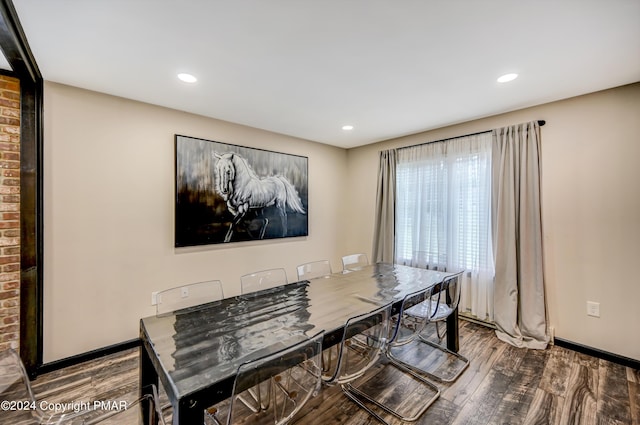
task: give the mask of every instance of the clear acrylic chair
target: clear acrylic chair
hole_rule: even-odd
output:
[[[405,311],[428,300],[431,295],[431,288],[415,292],[404,297],[398,315],[391,317],[390,322],[391,335],[385,347],[384,353],[390,361],[385,363],[381,368],[377,368],[373,376],[366,375],[359,379],[345,385],[344,389],[353,401],[370,414],[383,423],[389,423],[372,410],[368,405],[373,405],[403,421],[410,422],[417,421],[440,396],[440,391],[437,386],[430,382],[422,376],[401,364],[395,362],[387,356],[391,349],[408,344],[418,338],[427,321],[427,317],[419,318],[405,316]],[[417,408],[408,409],[405,400],[405,391],[410,391],[412,397],[420,398],[422,401]],[[389,381],[393,381],[393,388],[389,388]]]
[[[419,338],[413,342],[413,353],[410,359],[407,355],[408,350],[391,350],[389,355],[392,359],[416,372],[441,382],[454,382],[464,371],[469,365],[469,360],[460,354],[452,351],[440,344],[444,335],[438,334],[438,343],[431,341],[424,331],[419,334]],[[459,272],[444,279],[440,286],[439,291],[433,293],[427,301],[410,308],[406,311],[406,315],[421,320],[427,316],[427,323],[443,323],[458,308],[461,290],[461,278],[463,272]],[[432,360],[427,364],[417,364],[415,358],[428,358]]]
[[[12,348],[0,352],[0,400],[10,403],[15,403],[15,409],[0,409],[0,424],[44,424],[51,425],[72,423],[71,421],[84,413],[72,411],[66,412],[54,412],[42,409],[42,400],[37,400],[32,389],[28,375],[20,357]],[[78,385],[83,385],[86,383],[84,379]],[[72,402],[79,400],[66,400]]]
[[[192,311],[205,304],[220,300],[224,298],[222,284],[219,279],[188,284],[168,289],[161,291],[156,294],[156,317],[172,314],[181,310]],[[167,412],[171,410],[171,405],[167,403],[161,407],[162,412]]]
[[[286,285],[288,282],[286,272],[283,268],[277,268],[257,272],[241,276],[241,293],[244,295],[256,292],[265,289],[281,285]],[[254,388],[248,389],[245,393],[238,398],[249,408],[256,412],[265,407],[265,403],[269,400],[269,396],[270,386],[268,382],[259,385]],[[259,403],[261,407],[257,407]]]
[[[447,272],[446,261],[446,254],[436,252],[420,250],[413,251],[412,258],[404,264],[413,267],[443,272]],[[441,340],[444,334],[439,322],[435,320],[435,326],[438,337]],[[426,308],[424,305],[422,309]]]
[[[259,291],[260,290],[287,284],[288,282],[286,272],[283,268],[276,268],[252,273],[241,276],[241,293],[245,294]]]
[[[322,260],[318,261],[302,264],[297,266],[297,270],[298,280],[310,280],[319,278],[327,276],[332,274],[331,266],[328,260]]]
[[[366,254],[362,253],[357,253],[359,254],[355,254],[347,255],[342,257],[343,271],[349,271],[358,270],[368,265],[368,258]]]
[[[323,382],[328,385],[339,385],[346,396],[359,405],[362,403],[348,391],[346,385],[364,375],[379,359],[386,345],[389,335],[389,320],[392,304],[381,307],[372,312],[357,316],[350,319],[346,323],[341,341],[338,346],[337,361],[327,369],[327,363],[323,364]],[[383,420],[372,411],[368,410],[370,414],[379,420]]]
[[[391,304],[379,308],[372,312],[357,316],[349,319],[346,324],[341,342],[338,347],[338,354],[336,364],[330,368],[326,368],[323,372],[323,381],[328,384],[345,384],[363,375],[378,359],[388,340],[389,319],[391,310]]]
[[[207,281],[189,284],[164,290],[157,293],[156,315],[159,316],[172,313],[179,310],[191,308],[215,301],[222,300],[224,296],[221,281],[217,280]]]
[[[321,383],[321,367],[320,360],[324,331],[312,337],[273,354],[243,364],[238,368],[230,400],[206,410],[207,419],[218,425],[247,424],[272,424],[279,425],[289,423],[310,397],[319,391]],[[246,401],[254,396],[246,394],[248,391],[267,386],[268,400],[257,400],[254,406],[248,405]]]

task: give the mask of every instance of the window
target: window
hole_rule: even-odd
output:
[[[461,311],[468,311],[482,320],[493,321],[492,304],[493,262],[491,235],[491,132],[464,137],[401,149],[398,152],[398,160],[396,172],[396,189],[395,254],[397,263],[450,271],[466,270],[461,301]]]

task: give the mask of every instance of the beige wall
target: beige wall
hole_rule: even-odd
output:
[[[139,318],[156,313],[151,304],[151,292],[186,283],[211,279],[222,279],[226,296],[239,294],[239,275],[261,269],[284,266],[290,278],[294,278],[296,264],[317,259],[329,259],[335,268],[341,269],[340,256],[344,253],[343,238],[346,191],[342,190],[347,168],[347,156],[345,150],[177,111],[52,83],[45,83],[44,222],[44,363],[138,337]],[[174,244],[174,137],[176,133],[201,138],[305,156],[309,157],[309,236],[304,238],[175,249]]]
[[[295,264],[319,258],[330,259],[334,268],[339,269],[341,254],[360,251],[371,254],[378,155],[380,149],[409,145],[537,119],[548,121],[542,130],[543,164],[543,213],[546,285],[550,320],[557,337],[640,360],[640,334],[634,330],[640,319],[640,283],[634,267],[640,256],[640,168],[637,164],[640,152],[640,84],[615,89],[462,124],[347,151],[307,141],[52,83],[45,83],[45,260],[44,271],[45,299],[44,362],[48,362],[137,337],[139,317],[155,313],[150,303],[151,291],[214,277],[223,280],[227,296],[239,293],[239,276],[246,272],[283,265],[290,277],[295,276]],[[310,194],[310,234],[308,238],[179,249],[173,248],[174,133],[300,155],[309,156]],[[601,302],[601,319],[586,317],[586,300]]]
[[[347,220],[350,224],[345,242],[347,250],[371,250],[378,157],[379,150],[442,139],[532,120],[544,119],[548,122],[542,129],[542,188],[546,286],[550,324],[559,338],[640,360],[640,333],[636,329],[640,321],[640,279],[636,268],[640,259],[640,84],[627,86],[397,139],[348,151],[347,181],[350,185],[351,202]],[[586,301],[600,302],[601,318],[586,316]]]

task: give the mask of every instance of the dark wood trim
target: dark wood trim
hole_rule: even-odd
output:
[[[84,362],[93,360],[130,349],[142,346],[139,337],[131,340],[112,345],[84,353],[44,364],[39,367],[38,372],[40,374],[46,373],[77,365]]]
[[[0,47],[5,57],[11,66],[14,72],[18,75],[20,79],[36,83],[43,80],[36,62],[18,18],[15,8],[11,0],[0,0]]]
[[[38,368],[42,363],[43,331],[43,281],[42,277],[43,249],[43,197],[42,118],[43,90],[42,83],[26,84],[21,81],[21,203],[20,207],[21,221],[21,276],[20,303],[21,307],[20,322],[20,354],[30,375],[35,377]]]
[[[17,79],[18,77],[15,72],[14,72],[11,70],[0,69],[0,75],[16,78]]]
[[[580,344],[559,338],[554,338],[554,344],[561,347],[594,357],[635,369],[640,370],[640,360],[633,359]]]
[[[42,278],[43,262],[43,171],[43,80],[26,38],[11,0],[0,0],[0,48],[13,70],[15,77],[20,81],[21,97],[21,221],[21,274],[20,297],[20,355],[30,376],[35,378],[42,363],[43,335],[43,282]]]

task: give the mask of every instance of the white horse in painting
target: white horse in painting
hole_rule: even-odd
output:
[[[234,217],[223,242],[229,242],[235,228],[250,209],[260,209],[270,206],[275,206],[282,221],[282,237],[286,236],[287,228],[287,207],[296,213],[306,214],[305,210],[295,188],[285,177],[276,175],[262,178],[258,177],[251,167],[244,158],[235,153],[218,154],[214,152],[214,157],[218,159],[215,166],[215,189],[226,202],[228,209]],[[263,229],[261,237],[265,234]]]

